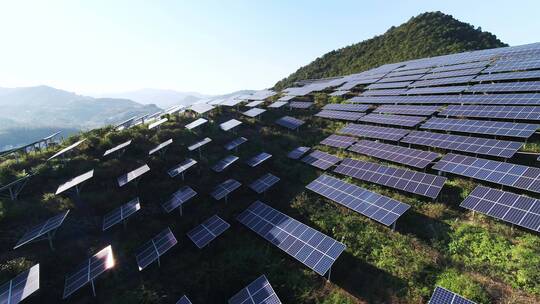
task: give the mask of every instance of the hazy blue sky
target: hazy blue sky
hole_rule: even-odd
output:
[[[494,33],[503,41],[513,45],[538,42],[540,37],[540,1],[456,1],[315,1],[255,1],[114,1],[88,0],[44,1],[4,0],[0,4],[0,87],[25,86],[44,84],[81,93],[122,91],[149,87],[217,94],[242,89],[260,89],[271,86],[277,81],[326,52],[381,34],[392,25],[398,25],[421,12],[438,10]]]

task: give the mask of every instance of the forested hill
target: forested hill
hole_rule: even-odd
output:
[[[356,73],[385,64],[413,59],[466,51],[507,46],[494,35],[470,24],[454,19],[451,15],[447,15],[440,12],[427,12],[412,18],[407,22],[397,27],[392,27],[384,34],[328,53],[316,59],[306,66],[302,67],[292,74],[275,85],[275,89],[282,89],[291,85],[298,80],[328,77]]]

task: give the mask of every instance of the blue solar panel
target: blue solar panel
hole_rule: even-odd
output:
[[[240,291],[228,300],[228,304],[281,304],[281,302],[270,284],[267,279],[266,276],[262,275]]]
[[[187,235],[195,244],[199,249],[201,249],[208,245],[212,240],[216,238],[227,230],[231,226],[218,216],[214,215],[208,219],[198,226],[188,232]]]
[[[354,124],[348,124],[344,127],[338,131],[338,133],[356,136],[360,137],[380,139],[392,141],[398,141],[410,132],[408,130],[393,128],[375,126]]]
[[[259,194],[264,192],[278,182],[279,182],[280,178],[270,173],[268,173],[256,180],[251,184],[249,186],[252,190]]]
[[[430,119],[420,126],[423,129],[428,129],[459,132],[504,136],[526,138],[530,137],[540,126],[536,124],[531,124],[507,122],[476,120],[455,119],[449,118],[437,118],[435,117]]]
[[[270,154],[265,152],[261,152],[261,153],[251,158],[246,161],[246,164],[251,167],[255,167],[267,160],[271,158],[273,156]]]
[[[320,169],[325,170],[329,168],[337,163],[342,159],[338,157],[318,150],[316,150],[307,156],[305,156],[302,160],[302,161],[315,167]]]
[[[437,286],[428,304],[475,304],[475,302],[468,300],[457,294],[450,291],[439,286]]]
[[[304,121],[297,119],[293,117],[287,116],[285,116],[275,121],[275,123],[286,128],[293,130],[297,129],[302,125],[304,124]]]
[[[233,155],[229,155],[221,160],[212,167],[212,170],[219,173],[223,171],[239,159],[238,157]]]
[[[192,303],[187,296],[183,295],[185,296],[183,296],[175,303],[178,304],[192,304]]]
[[[423,169],[433,162],[433,161],[440,156],[436,153],[427,151],[413,149],[394,145],[381,143],[367,140],[362,140],[349,148],[348,150],[373,157],[390,161]]]
[[[365,113],[355,112],[340,111],[330,110],[323,110],[314,115],[314,116],[324,118],[341,120],[352,121],[356,121],[365,115]]]
[[[293,159],[298,159],[304,155],[304,154],[310,150],[310,148],[301,146],[302,147],[298,147],[288,153],[287,157]]]

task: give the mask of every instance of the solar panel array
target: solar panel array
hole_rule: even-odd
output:
[[[314,115],[317,117],[332,119],[351,121],[356,121],[362,117],[367,114],[357,112],[337,111],[331,110],[323,110]]]
[[[138,178],[139,178],[146,173],[150,171],[150,170],[149,166],[145,164],[145,165],[142,166],[129,172],[128,173],[117,178],[117,180],[119,187],[121,187]]]
[[[375,89],[379,89],[398,88],[405,88],[409,86],[412,82],[413,81],[402,81],[400,82],[385,82],[379,83],[381,82],[371,84],[366,87],[366,89],[370,90]]]
[[[282,304],[272,287],[268,281],[265,275],[262,275],[241,290],[228,300],[228,304]]]
[[[29,269],[17,275],[16,277],[0,286],[0,303],[5,304],[16,304],[22,301],[35,292],[39,289],[40,285],[40,268],[38,263]]]
[[[334,172],[342,174],[356,178],[360,180],[371,182],[412,193],[432,198],[437,197],[445,182],[446,178],[439,176],[398,168],[391,167],[363,161],[346,158],[334,169]]]
[[[311,153],[303,158],[302,160],[303,162],[311,165],[322,170],[326,170],[340,161],[342,159],[338,157],[325,152],[319,151],[320,150],[316,150]]]
[[[441,106],[427,106],[405,105],[383,105],[376,108],[373,112],[376,113],[392,114],[407,115],[430,116],[437,112]]]
[[[302,125],[304,124],[304,121],[297,119],[293,117],[287,116],[285,116],[275,121],[275,123],[286,128],[293,130],[297,129]]]
[[[297,101],[293,101],[289,103],[289,107],[291,108],[302,109],[307,109],[311,107],[314,103],[312,102],[305,102]]]
[[[267,173],[249,185],[249,188],[256,192],[256,193],[260,194],[264,192],[278,182],[279,182],[280,178],[270,173]]]
[[[197,195],[197,192],[192,189],[191,187],[187,186],[182,186],[181,188],[172,194],[170,199],[162,204],[163,209],[168,213],[181,206],[191,199]]]
[[[535,71],[513,72],[503,73],[485,74],[479,75],[473,80],[477,82],[487,81],[510,80],[536,79],[540,78],[540,69]]]
[[[497,105],[540,105],[540,93],[521,93],[519,94],[499,94],[455,95],[438,95],[416,96],[359,96],[351,98],[346,102],[353,103],[382,104],[474,104]]]
[[[327,104],[321,109],[324,110],[338,111],[357,112],[366,112],[370,107],[369,105],[353,104],[347,104],[343,103],[341,104]]]
[[[420,126],[423,129],[427,129],[459,132],[466,133],[471,133],[493,135],[513,137],[528,138],[540,127],[540,125],[521,123],[505,122],[478,120],[471,120],[447,118],[437,118],[435,117],[430,119]]]
[[[446,154],[440,161],[436,163],[433,169],[486,181],[501,185],[504,185],[533,192],[540,193],[540,168],[526,166],[466,156],[454,154]]]
[[[137,197],[106,214],[103,218],[102,230],[104,231],[117,224],[121,222],[126,220],[127,218],[135,213],[140,210],[140,202],[139,197]]]
[[[246,138],[242,137],[239,137],[231,141],[224,146],[226,150],[230,151],[236,148],[242,144],[248,141]]]
[[[241,183],[233,179],[229,179],[220,184],[212,191],[211,195],[214,199],[219,200],[226,197],[235,190],[238,189],[241,185]]]
[[[390,161],[414,167],[422,169],[426,167],[439,157],[437,153],[409,148],[388,144],[365,140],[361,140],[349,148],[349,150],[358,153],[381,159]]]
[[[247,227],[320,275],[325,275],[339,256],[345,249],[345,245],[306,225],[286,215],[259,201],[256,201],[251,205],[236,218]]]
[[[177,240],[172,232],[170,228],[166,228],[142,246],[138,251],[136,258],[138,266],[139,272],[154,262],[159,260],[159,258],[177,244]]]
[[[422,131],[414,131],[401,140],[402,143],[407,143],[431,147],[435,147],[453,151],[458,151],[506,158],[510,158],[523,146],[523,142],[519,142],[481,138],[458,135],[437,133]]]
[[[428,303],[429,304],[476,304],[476,303],[465,298],[457,294],[439,286],[437,286],[431,298]]]
[[[251,167],[255,167],[267,160],[271,158],[272,156],[271,154],[264,152],[262,152],[257,155],[251,158],[246,161],[246,164]]]
[[[220,172],[224,171],[224,170],[235,162],[239,159],[238,157],[233,155],[230,155],[222,159],[212,167],[212,170],[219,173]]]
[[[253,108],[247,111],[242,113],[244,115],[252,118],[256,117],[260,115],[266,111],[265,109],[255,108]]]
[[[359,137],[372,138],[393,141],[398,141],[410,132],[407,130],[394,128],[375,126],[354,124],[350,123],[337,132],[340,133]]]
[[[540,91],[540,82],[530,81],[531,82],[523,81],[524,82],[494,83],[488,83],[476,84],[468,87],[467,91],[475,93],[498,92],[536,92]]]
[[[304,154],[310,150],[310,148],[308,147],[301,146],[294,149],[287,154],[287,157],[291,159],[297,159],[301,158]]]
[[[167,171],[169,176],[171,177],[175,177],[180,174],[182,174],[187,170],[198,163],[195,159],[187,158],[187,159]]]
[[[419,124],[426,119],[425,117],[419,116],[411,116],[388,114],[377,114],[373,113],[362,117],[359,121],[379,124],[390,125],[402,126],[409,127],[413,127]]]
[[[357,141],[356,138],[351,137],[332,134],[328,137],[324,139],[320,142],[321,145],[325,145],[334,147],[339,148],[343,148],[343,149],[347,148]]]
[[[441,111],[439,115],[444,116],[463,117],[486,118],[522,120],[529,120],[540,121],[540,106],[500,106],[478,105],[451,105],[442,111]]]
[[[352,210],[368,217],[387,226],[391,225],[405,212],[410,208],[410,206],[385,196],[376,193],[327,175],[322,175],[306,186],[306,188],[331,200]]]
[[[229,224],[218,216],[214,215],[199,225],[188,232],[187,235],[195,244],[199,249],[201,249],[208,245],[212,240],[216,238],[227,230],[231,226]]]

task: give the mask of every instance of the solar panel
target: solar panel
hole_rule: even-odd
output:
[[[154,148],[149,151],[148,154],[149,155],[151,155],[157,152],[162,150],[164,148],[172,144],[173,140],[174,139],[170,139],[166,141],[161,143]]]
[[[345,249],[345,245],[306,225],[282,213],[257,200],[237,217],[239,221],[253,231],[320,275],[324,276],[330,269],[332,265],[339,256]]]
[[[254,107],[258,106],[266,101],[263,100],[255,100],[245,105],[248,107]]]
[[[411,116],[388,114],[376,114],[372,113],[362,117],[358,121],[367,122],[381,124],[402,126],[409,127],[413,127],[419,124],[426,119],[425,117],[419,116]]]
[[[412,82],[413,81],[402,81],[400,82],[380,82],[371,84],[366,87],[366,89],[379,89],[398,88],[404,88],[409,86]]]
[[[228,304],[280,304],[282,303],[279,299],[274,290],[268,281],[265,275],[262,275],[252,282],[246,287],[241,290],[228,300]]]
[[[117,224],[121,222],[126,220],[127,218],[135,213],[140,210],[140,202],[139,197],[137,197],[126,203],[106,214],[103,218],[102,231],[104,231]]]
[[[350,123],[337,132],[340,133],[360,137],[371,138],[387,140],[392,141],[398,141],[410,132],[408,130],[384,127],[365,125],[354,124]]]
[[[487,81],[510,80],[536,79],[540,78],[540,69],[535,71],[513,72],[505,73],[485,74],[479,75],[473,80],[477,82]]]
[[[213,140],[207,137],[204,139],[193,144],[188,147],[188,150],[191,151],[198,149],[207,144],[211,142]]]
[[[13,249],[16,249],[26,244],[46,238],[51,238],[57,228],[61,226],[65,218],[69,212],[69,210],[66,211],[54,216],[43,222],[38,225],[34,226],[27,231],[16,244]]]
[[[430,68],[410,69],[406,69],[406,70],[402,68],[397,68],[399,69],[396,69],[387,74],[385,78],[394,77],[400,76],[411,75],[423,74],[428,72],[432,69]]]
[[[413,81],[418,79],[422,77],[424,75],[420,74],[415,74],[417,75],[408,75],[396,77],[391,77],[380,79],[377,83],[396,82],[407,81]]]
[[[458,84],[465,84],[470,82],[475,76],[476,75],[467,75],[465,76],[452,77],[444,78],[440,78],[423,80],[417,81],[411,84],[409,87],[415,88],[424,87],[430,87],[443,85]]]
[[[456,93],[460,93],[466,90],[467,90],[468,86],[464,85],[460,86],[448,86],[434,87],[412,88],[406,91],[405,94],[415,94],[420,95],[435,94]]]
[[[310,148],[309,147],[305,147],[301,146],[294,149],[287,154],[287,157],[291,159],[297,159],[301,158],[304,154],[310,150]]]
[[[219,173],[220,172],[224,171],[225,169],[238,160],[239,158],[233,155],[230,155],[222,159],[212,167],[212,170]]]
[[[181,173],[183,177],[184,172],[193,166],[197,164],[197,161],[193,159],[189,158],[188,158],[182,162],[174,167],[168,170],[168,174],[172,179]]]
[[[303,158],[302,160],[303,162],[311,165],[322,170],[325,170],[329,168],[337,163],[342,159],[338,157],[318,150],[316,150],[311,153]]]
[[[450,291],[439,286],[437,286],[428,304],[476,304],[476,303],[465,298],[457,294]]]
[[[264,152],[262,152],[257,155],[251,158],[246,161],[246,164],[251,167],[255,167],[267,160],[271,158],[272,156],[271,154]]]
[[[86,139],[82,139],[63,149],[56,153],[52,156],[47,159],[48,160],[50,160],[62,155],[65,153],[70,151],[81,144],[86,141]]]
[[[515,71],[519,71],[532,69],[536,69],[540,68],[540,59],[533,60],[517,60],[499,61],[494,65],[487,68],[482,73],[492,73],[496,72]]]
[[[230,151],[236,148],[242,144],[248,141],[247,139],[243,137],[238,137],[240,138],[237,138],[228,143],[224,146],[226,150]]]
[[[480,62],[475,62],[459,64],[451,65],[446,65],[434,68],[429,72],[433,73],[445,72],[450,71],[463,70],[475,68],[483,68],[488,65],[491,61],[478,61]]]
[[[346,102],[353,103],[382,104],[481,104],[504,105],[540,105],[540,94],[536,93],[520,93],[518,94],[501,94],[455,95],[439,95],[417,96],[385,96],[371,97],[359,96],[351,98]]]
[[[184,205],[189,200],[197,195],[197,192],[192,189],[191,187],[187,186],[183,186],[178,190],[172,194],[170,199],[162,204],[163,209],[168,213],[169,213],[175,209]]]
[[[220,123],[220,128],[224,131],[228,131],[242,124],[242,122],[235,119],[232,119],[228,121],[221,124]]]
[[[280,178],[270,173],[267,173],[249,185],[250,188],[257,193],[260,194],[264,192],[278,182],[279,182]]]
[[[136,258],[138,266],[139,271],[141,271],[148,266],[157,260],[159,266],[160,262],[160,257],[177,244],[177,240],[172,232],[170,228],[166,228],[161,232],[144,244],[138,251]]]
[[[328,110],[323,110],[314,115],[317,117],[325,118],[342,120],[351,121],[356,121],[366,114],[363,113],[355,112],[340,111]]]
[[[247,111],[242,113],[242,114],[252,118],[256,117],[260,115],[266,111],[265,109],[255,108],[253,108]]]
[[[446,154],[432,169],[473,178],[498,184],[540,193],[540,168],[526,166],[466,156],[454,154]]]
[[[398,218],[410,208],[410,206],[385,196],[376,193],[327,175],[322,175],[306,186],[306,188],[352,210],[372,219],[389,227],[396,222]]]
[[[471,75],[476,75],[480,73],[484,68],[485,67],[482,67],[478,68],[474,68],[458,70],[454,70],[442,72],[432,73],[427,74],[421,77],[422,80],[433,79],[462,76]]]
[[[117,180],[119,187],[121,187],[129,183],[130,182],[139,178],[146,173],[150,171],[149,165],[145,164],[144,165],[132,171],[128,172],[128,173],[117,178]]]
[[[373,163],[346,158],[334,170],[334,172],[353,177],[360,180],[371,182],[408,192],[432,198],[437,197],[445,182],[446,178],[430,174],[423,173],[404,169],[385,166]]]
[[[422,169],[426,167],[439,157],[437,153],[409,148],[388,144],[365,140],[361,140],[349,148],[349,150],[358,153],[381,159],[390,161],[414,167]]]
[[[277,100],[280,101],[289,101],[295,98],[296,97],[298,96],[290,95],[286,95],[281,97]]]
[[[117,151],[121,150],[125,148],[131,144],[132,140],[129,140],[114,147],[105,151],[103,155],[104,156],[110,155],[111,154]]]
[[[351,93],[351,92],[347,90],[343,91],[341,90],[337,90],[339,91],[335,91],[327,95],[331,96],[335,96],[333,97],[340,96],[341,96]]]
[[[362,92],[361,96],[389,96],[406,94],[407,90],[408,89],[402,88],[398,88],[400,89],[387,89],[373,90],[369,90]]]
[[[522,82],[516,82],[494,83],[485,83],[477,84],[473,85],[467,89],[467,92],[479,93],[490,92],[536,92],[540,91],[540,81],[524,81]]]
[[[192,303],[187,296],[183,295],[185,296],[183,296],[175,303],[178,304],[192,304]]]
[[[325,145],[334,147],[339,148],[343,148],[343,149],[347,148],[351,145],[356,142],[356,138],[346,136],[342,136],[333,134],[331,135],[320,142],[321,145]]]
[[[186,129],[191,130],[208,122],[208,120],[203,118],[200,118],[190,123],[185,126]]]
[[[0,286],[0,303],[5,304],[16,304],[22,301],[39,289],[40,285],[40,268],[38,263],[29,269],[19,274],[13,279],[7,282]]]
[[[430,116],[437,112],[440,106],[427,106],[405,105],[383,105],[376,108],[373,112],[375,113],[396,114],[407,115]]]
[[[227,198],[228,195],[241,186],[241,183],[233,179],[229,179],[214,188],[211,194],[212,197],[217,200],[221,200],[223,198]]]
[[[275,121],[275,123],[279,125],[289,129],[292,130],[298,129],[300,126],[304,124],[304,121],[297,119],[293,117],[287,116],[285,116]]]
[[[148,129],[151,129],[155,128],[168,121],[168,118],[163,118],[161,119],[150,124],[149,123]]]
[[[187,235],[195,244],[200,250],[209,244],[209,243],[220,235],[227,230],[231,226],[229,224],[218,216],[214,215],[208,219],[198,226],[188,232]]]
[[[431,147],[435,147],[453,151],[459,151],[493,156],[507,158],[511,158],[523,145],[523,143],[519,142],[499,140],[465,136],[421,131],[414,131],[401,140],[402,143],[407,143]]]
[[[287,104],[289,102],[283,101],[277,101],[273,103],[268,106],[268,108],[279,108]]]
[[[509,119],[516,120],[533,120],[540,121],[540,106],[500,106],[478,105],[451,105],[439,113],[440,116],[466,117],[483,118]]]
[[[291,108],[302,109],[307,109],[311,107],[314,103],[312,102],[305,102],[297,101],[293,101],[289,103],[289,107]]]
[[[439,118],[433,117],[420,126],[423,129],[428,129],[459,132],[466,133],[471,133],[493,135],[513,137],[528,138],[536,132],[540,125],[534,124],[519,123],[477,120],[456,119],[450,118]]]
[[[369,105],[353,104],[347,104],[341,103],[343,104],[327,104],[321,109],[325,110],[336,111],[359,112],[363,112],[367,111],[370,107]]]
[[[60,194],[74,187],[76,187],[76,191],[78,192],[79,190],[78,186],[84,182],[92,178],[93,176],[94,171],[93,169],[89,171],[71,179],[66,182],[62,184],[57,188],[56,195]]]
[[[194,111],[199,114],[203,114],[213,109],[214,107],[214,106],[204,103],[198,103],[200,104],[195,104],[191,105],[190,110]]]
[[[63,297],[65,299],[81,288],[90,283],[92,286],[94,292],[94,280],[101,274],[115,266],[115,262],[113,254],[112,247],[109,245],[91,257],[85,262],[77,267],[75,272],[66,276]]]

